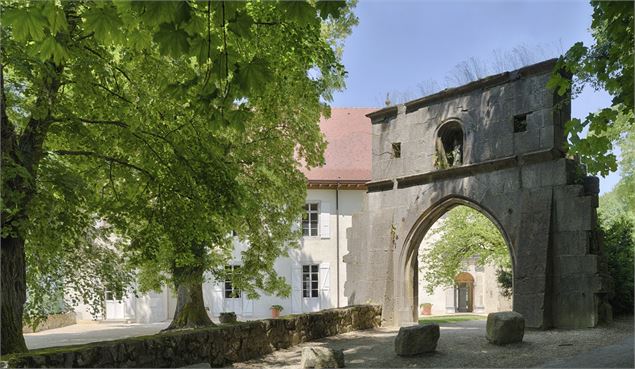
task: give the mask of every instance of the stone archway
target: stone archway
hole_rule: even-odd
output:
[[[598,306],[606,300],[605,275],[600,262],[602,256],[597,227],[597,196],[599,189],[597,177],[585,177],[583,167],[565,155],[563,127],[570,114],[570,107],[556,94],[545,88],[556,60],[551,60],[514,71],[490,77],[397,106],[388,107],[370,114],[373,134],[372,181],[368,183],[368,197],[364,211],[353,216],[352,230],[349,234],[345,291],[350,304],[372,302],[383,304],[383,317],[388,324],[398,325],[415,321],[413,259],[415,245],[439,216],[457,204],[474,207],[490,218],[502,233],[509,247],[513,265],[514,310],[524,315],[528,327],[592,327],[598,323]],[[448,121],[462,128],[463,140],[461,165],[444,168],[435,167],[438,132]],[[400,158],[384,155],[396,141],[402,144]],[[516,130],[515,119],[518,115],[527,120],[523,130]]]
[[[453,195],[444,198],[430,206],[430,208],[422,212],[420,216],[411,226],[411,232],[407,235],[396,266],[395,274],[404,276],[402,288],[397,289],[397,297],[404,303],[402,309],[409,309],[413,311],[411,313],[415,320],[417,316],[416,306],[418,306],[418,285],[419,281],[418,272],[419,268],[417,255],[420,245],[427,232],[442,216],[455,207],[460,205],[469,207],[474,209],[489,219],[496,227],[503,237],[508,248],[510,257],[512,262],[512,275],[514,275],[514,260],[515,258],[512,246],[508,233],[492,212],[487,208],[466,197]],[[475,281],[472,276],[472,283]]]

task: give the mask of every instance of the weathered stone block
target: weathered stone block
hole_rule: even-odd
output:
[[[555,271],[557,275],[561,275],[563,276],[573,274],[596,274],[598,271],[598,262],[597,255],[588,255],[578,256],[574,255],[568,256],[563,256],[555,257]]]
[[[508,312],[503,312],[491,313],[488,315],[486,328],[487,340],[491,343],[499,345],[503,345],[512,343],[521,342],[524,336],[525,320],[523,316],[516,312],[510,311]]]
[[[555,146],[554,135],[554,127],[552,126],[546,126],[548,127],[543,127],[539,129],[540,143],[540,148],[543,149],[549,149]]]
[[[553,232],[553,245],[555,253],[555,256],[574,255],[586,255],[589,251],[589,231],[569,231],[565,232]]]
[[[599,194],[600,190],[599,178],[594,176],[587,176],[583,178],[583,185],[585,193],[586,194],[595,194],[595,195]]]
[[[429,324],[425,325],[418,325],[405,327],[401,327],[397,336],[395,339],[395,351],[397,355],[404,356],[418,355],[419,354],[433,352],[435,351],[440,334],[440,327],[436,324]]]
[[[342,350],[337,350],[324,347],[303,347],[300,368],[341,368],[345,367],[344,355]]]

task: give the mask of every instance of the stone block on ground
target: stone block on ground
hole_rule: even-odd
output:
[[[341,368],[345,367],[343,350],[337,350],[324,347],[304,347],[302,351],[301,363],[300,368]]]
[[[417,325],[405,327],[401,327],[397,336],[395,339],[395,351],[397,355],[404,356],[409,356],[432,352],[436,350],[437,343],[440,336],[440,332],[439,325],[435,324],[428,324],[426,325]]]
[[[519,313],[511,311],[492,313],[488,314],[486,329],[487,340],[491,343],[498,345],[503,345],[522,341],[524,335],[525,321],[524,317]]]

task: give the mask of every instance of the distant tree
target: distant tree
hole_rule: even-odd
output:
[[[635,227],[632,221],[623,215],[609,221],[602,219],[602,228],[604,235],[604,254],[607,258],[608,270],[612,280],[613,290],[609,297],[609,301],[613,308],[614,314],[632,314],[634,309],[634,277],[635,273],[634,266],[635,261],[634,257],[635,251]]]
[[[441,225],[432,229],[426,238],[431,239],[431,245],[422,253],[420,261],[421,268],[424,272],[425,288],[430,294],[437,286],[453,286],[455,277],[463,270],[467,259],[473,258],[478,266],[482,266],[488,264],[492,264],[497,267],[499,275],[504,274],[499,283],[505,292],[511,288],[504,278],[511,272],[511,260],[506,243],[497,227],[484,215],[478,211],[466,206],[458,206],[447,212],[445,216],[440,219]]]
[[[617,142],[621,152],[621,158],[619,162],[620,173],[621,177],[613,189],[600,197],[600,202],[599,211],[603,219],[610,223],[623,216],[631,220],[635,225],[635,126],[631,126],[628,131],[624,132]]]
[[[628,131],[635,123],[633,112],[634,104],[634,79],[633,68],[634,50],[634,11],[632,2],[606,1],[591,1],[593,10],[591,30],[595,43],[587,47],[580,41],[570,48],[557,64],[549,84],[559,95],[574,98],[582,91],[585,86],[590,86],[596,90],[603,89],[613,97],[611,106],[590,114],[583,119],[573,119],[566,124],[565,128],[569,138],[569,153],[580,157],[581,162],[586,164],[589,172],[605,175],[617,169],[617,162],[615,154],[611,152],[612,146],[621,136],[622,132]],[[567,77],[573,75],[573,80]]]

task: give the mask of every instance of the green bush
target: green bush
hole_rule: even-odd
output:
[[[633,313],[634,309],[634,263],[635,241],[635,230],[633,222],[625,216],[621,216],[608,221],[602,221],[602,227],[604,235],[604,253],[607,258],[608,270],[613,280],[614,288],[614,293],[611,294],[609,301],[613,308],[614,314],[624,314]]]

